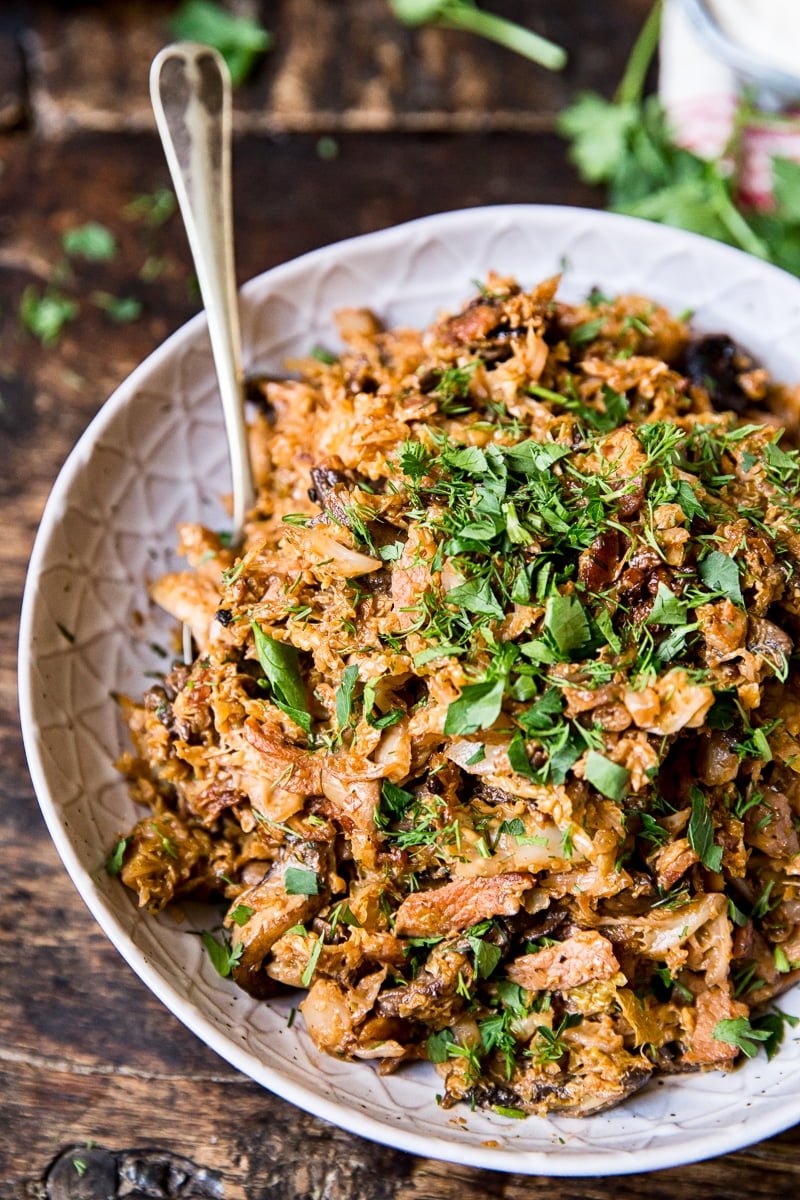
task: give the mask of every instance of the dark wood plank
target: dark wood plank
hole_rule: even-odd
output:
[[[555,115],[577,87],[613,88],[650,0],[618,0],[613,4],[553,4],[543,0],[498,0],[489,7],[561,43],[570,53],[569,65],[559,74],[549,72],[498,46],[464,33],[434,28],[411,30],[394,19],[386,0],[284,0],[280,3],[251,5],[274,35],[274,47],[236,97],[240,127],[276,132],[328,129],[539,129],[551,127]],[[78,129],[149,129],[152,123],[147,96],[147,73],[151,57],[170,37],[170,19],[175,3],[129,0],[123,5],[81,5],[67,21],[60,5],[31,5],[31,29],[37,49],[31,60],[32,106],[35,120],[51,135]]]

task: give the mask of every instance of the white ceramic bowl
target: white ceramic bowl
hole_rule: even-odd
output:
[[[174,565],[175,523],[197,518],[216,528],[227,524],[217,496],[228,489],[226,452],[203,316],[178,331],[121,385],[86,431],[56,481],[34,549],[24,601],[20,654],[21,713],[30,768],[45,819],[68,872],[97,921],[132,968],[178,1018],[234,1066],[291,1102],[355,1133],[413,1152],[475,1166],[545,1175],[609,1175],[667,1167],[722,1153],[774,1134],[800,1119],[800,1045],[789,1038],[771,1064],[762,1055],[731,1075],[714,1072],[659,1080],[609,1113],[584,1119],[516,1120],[460,1109],[442,1111],[435,1103],[438,1078],[426,1063],[382,1079],[369,1064],[344,1063],[315,1052],[299,1020],[288,1029],[289,1001],[259,1003],[217,976],[197,937],[169,918],[154,919],[137,911],[130,894],[100,866],[109,846],[137,814],[112,764],[126,740],[110,692],[141,693],[147,673],[164,665],[149,646],[165,639],[167,623],[146,601],[146,582]],[[607,292],[638,291],[680,311],[693,308],[699,329],[729,331],[786,381],[800,380],[800,281],[745,255],[687,233],[589,210],[522,206],[475,209],[439,215],[321,249],[255,278],[241,292],[247,369],[279,371],[284,358],[321,344],[336,345],[330,313],[339,306],[368,304],[390,323],[423,323],[472,294],[471,281],[492,268],[529,284],[564,268],[563,296],[576,299],[596,284]],[[800,996],[782,1000],[784,1009],[800,1014]],[[75,636],[68,642],[58,624]]]

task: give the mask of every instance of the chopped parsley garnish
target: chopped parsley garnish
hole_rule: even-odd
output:
[[[340,732],[344,731],[351,722],[354,690],[359,674],[359,669],[357,665],[350,665],[344,669],[341,683],[336,693],[335,702],[337,722]]]
[[[687,835],[690,846],[697,854],[701,862],[707,869],[717,872],[721,869],[723,852],[721,847],[714,844],[714,829],[712,817],[705,796],[699,788],[693,786],[690,791],[691,805],[691,814]]]
[[[323,945],[323,939],[319,938],[313,943],[307,964],[301,976],[301,982],[304,987],[309,987],[313,978],[322,949]]]
[[[287,894],[294,895],[303,895],[310,896],[319,894],[319,882],[316,872],[307,868],[288,867],[284,874],[284,887]]]
[[[464,686],[459,698],[448,706],[443,732],[447,735],[470,734],[488,728],[497,720],[501,710],[505,688],[505,678],[500,678]]]
[[[117,244],[113,233],[105,226],[97,222],[89,222],[84,225],[67,230],[62,237],[62,243],[65,253],[72,257],[77,257],[92,261],[105,261],[113,259],[117,252]]]
[[[23,293],[20,305],[20,316],[23,327],[40,341],[44,347],[51,347],[57,344],[64,326],[78,315],[79,305],[77,301],[51,288],[42,294],[34,285],[29,285]]]
[[[298,650],[288,642],[280,642],[263,632],[255,620],[251,624],[258,660],[273,691],[273,703],[288,715],[308,734],[311,729],[311,716],[308,709],[307,693],[300,674]]]
[[[572,595],[553,595],[548,598],[544,621],[544,627],[559,653],[565,657],[582,649],[590,639],[589,623],[583,606],[578,598]]]
[[[713,593],[727,597],[740,607],[744,604],[741,589],[739,567],[730,556],[720,551],[713,551],[698,565],[698,573],[701,579]]]
[[[241,959],[244,948],[244,943],[240,942],[233,946],[224,931],[221,942],[216,939],[213,934],[204,930],[201,934],[201,939],[218,974],[224,978],[228,978]]]
[[[239,903],[230,915],[232,920],[237,925],[242,926],[246,924],[255,911],[251,906]]]
[[[629,770],[616,764],[595,750],[590,750],[587,756],[584,774],[586,779],[590,783],[603,795],[610,799],[618,802],[624,798],[627,792],[630,775]]]
[[[542,1025],[538,1026],[536,1036],[528,1053],[538,1064],[556,1063],[567,1053],[568,1047],[562,1036],[568,1030],[581,1024],[583,1019],[582,1015],[578,1013],[566,1013],[555,1028]]]
[[[748,1058],[752,1058],[758,1053],[759,1043],[768,1042],[773,1035],[769,1029],[754,1027],[746,1016],[721,1020],[713,1027],[712,1038],[734,1046]]]

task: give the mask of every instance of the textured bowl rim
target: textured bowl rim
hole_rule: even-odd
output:
[[[19,703],[23,740],[33,785],[46,824],[63,864],[86,906],[124,960],[170,1012],[225,1061],[278,1096],[346,1131],[405,1152],[468,1166],[513,1173],[558,1177],[614,1176],[670,1168],[729,1153],[786,1130],[800,1119],[800,1104],[776,1097],[774,1107],[760,1116],[742,1111],[741,1121],[697,1137],[687,1134],[685,1149],[655,1145],[639,1150],[619,1150],[618,1155],[581,1151],[561,1153],[467,1144],[438,1134],[421,1135],[351,1108],[340,1109],[335,1102],[319,1095],[312,1086],[300,1085],[240,1048],[231,1036],[223,1034],[150,964],[145,953],[130,938],[80,862],[49,787],[35,732],[33,692],[35,686],[33,636],[39,574],[50,540],[57,531],[65,500],[81,467],[100,434],[135,395],[150,374],[206,326],[203,311],[183,325],[153,351],[117,387],[83,432],[61,469],[45,505],[30,560],[22,602],[18,663]],[[709,254],[747,259],[751,268],[786,282],[786,272],[732,248],[691,233],[616,214],[571,206],[523,204],[484,206],[439,213],[326,245],[259,274],[240,288],[244,298],[268,281],[278,289],[284,277],[301,266],[318,268],[367,243],[384,243],[387,249],[400,247],[411,233],[424,229],[438,232],[465,224],[533,214],[545,221],[574,213],[581,222],[593,221],[620,236],[633,225],[658,240]]]

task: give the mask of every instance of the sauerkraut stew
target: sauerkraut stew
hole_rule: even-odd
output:
[[[191,629],[198,654],[137,700],[122,700],[135,749],[120,761],[136,800],[150,811],[114,849],[108,865],[152,912],[190,896],[225,903],[225,919],[202,937],[218,971],[259,999],[297,990],[307,1031],[319,1049],[345,1059],[375,1059],[384,1073],[421,1058],[436,1063],[444,1106],[463,1100],[511,1115],[556,1111],[580,1116],[617,1103],[659,1073],[727,1067],[764,1049],[772,1055],[794,1020],[769,1005],[800,968],[800,692],[794,646],[800,632],[799,396],[777,383],[725,335],[696,337],[688,323],[641,297],[592,294],[578,306],[556,300],[557,278],[528,291],[494,275],[463,310],[425,330],[385,330],[367,309],[338,314],[345,350],[289,364],[297,378],[260,382],[251,438],[259,494],[239,553],[219,533],[188,523],[179,532],[190,569],[157,581],[153,599]]]

